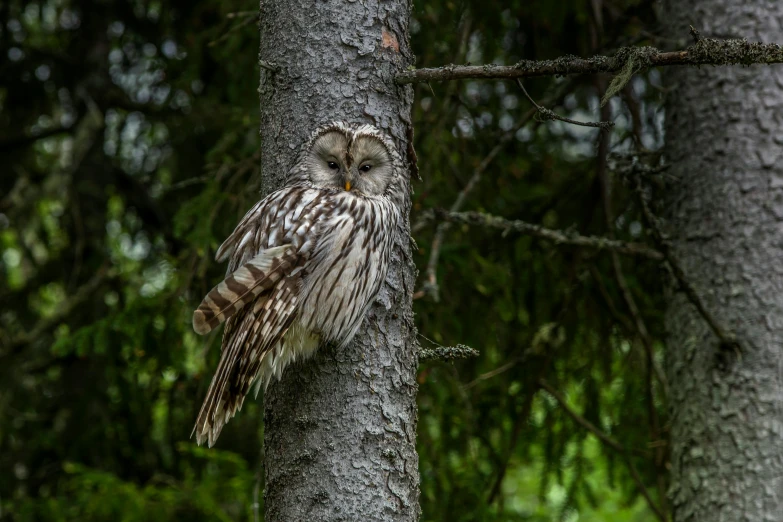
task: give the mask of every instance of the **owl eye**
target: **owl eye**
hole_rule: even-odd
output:
[[[368,164],[361,166],[359,170],[366,173],[367,172],[368,172],[371,170],[372,166]]]
[[[330,161],[328,162],[327,163],[328,167],[333,170],[337,170],[338,169],[338,165],[336,162]]]

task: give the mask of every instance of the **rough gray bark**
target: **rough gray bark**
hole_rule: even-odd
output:
[[[671,387],[672,427],[672,475],[670,495],[675,521],[780,522],[783,518],[783,202],[783,154],[781,128],[783,116],[783,69],[776,67],[684,68],[667,72],[667,85],[676,88],[667,95],[666,127],[667,155],[679,180],[668,188],[665,211],[676,252],[688,277],[723,327],[735,333],[743,349],[740,356],[722,348],[681,292],[672,293],[666,316],[668,334],[667,372]],[[672,37],[683,38],[691,23],[706,36],[779,41],[783,14],[783,3],[758,0],[667,0],[664,19]]]
[[[418,458],[415,448],[417,416],[415,375],[417,363],[411,305],[415,269],[410,258],[408,201],[404,210],[405,223],[400,227],[391,270],[385,286],[353,343],[343,350],[323,346],[314,360],[288,368],[281,382],[272,384],[265,398],[265,519],[269,522],[357,520],[417,521],[419,514]],[[317,125],[334,120],[372,123],[392,135],[405,155],[413,89],[394,84],[394,75],[412,62],[408,38],[410,0],[308,0],[260,0],[261,117],[262,164],[265,191],[279,187],[302,142]]]

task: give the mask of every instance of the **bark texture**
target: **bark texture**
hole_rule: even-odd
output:
[[[687,276],[724,328],[735,333],[744,350],[739,357],[730,350],[722,350],[706,324],[681,292],[673,292],[665,318],[669,335],[667,372],[671,387],[672,427],[672,476],[670,494],[675,522],[783,521],[783,158],[783,68],[759,67],[684,68],[667,72],[667,85],[675,88],[667,97],[666,125],[667,155],[679,180],[668,188],[665,211],[675,249]],[[672,37],[687,38],[690,23],[706,36],[779,41],[783,17],[783,3],[758,0],[667,0],[664,19]]]
[[[322,346],[314,360],[290,366],[279,383],[272,383],[265,398],[265,519],[269,522],[359,520],[413,521],[420,516],[418,458],[415,447],[417,417],[415,376],[417,363],[411,305],[415,268],[410,258],[408,199],[387,282],[354,341],[345,349]],[[412,88],[394,84],[394,75],[413,62],[407,33],[411,6],[409,0],[291,0],[260,0],[261,117],[262,167],[266,192],[280,186],[303,141],[318,124],[336,120],[373,123],[394,138],[404,156],[407,149]]]

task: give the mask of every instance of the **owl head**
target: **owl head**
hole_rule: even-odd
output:
[[[292,173],[293,181],[305,181],[317,188],[326,188],[369,196],[388,196],[401,190],[404,167],[395,146],[389,137],[379,129],[371,125],[350,124],[341,122],[334,122],[319,127],[312,135],[301,151],[297,164]]]

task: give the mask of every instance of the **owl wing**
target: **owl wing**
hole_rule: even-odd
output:
[[[251,243],[255,238],[254,230],[259,224],[264,225],[269,223],[258,223],[259,220],[264,221],[270,201],[275,194],[260,201],[249,210],[235,228],[234,232],[223,242],[217,250],[215,256],[215,260],[222,263],[238,250],[241,251]]]
[[[243,309],[229,320],[224,335],[223,348],[218,366],[197,419],[194,429],[198,445],[207,440],[211,448],[224,426],[242,406],[244,399],[258,374],[263,357],[270,349],[277,349],[279,342],[288,330],[295,318],[301,284],[303,259],[297,259],[293,273],[281,279],[270,291],[260,294],[254,304]]]
[[[315,191],[294,188],[272,194],[254,206],[219,249],[216,258],[221,259],[231,255],[229,265],[230,275],[210,292],[194,314],[194,330],[208,331],[227,319],[223,338],[221,358],[194,427],[198,445],[206,440],[211,447],[224,426],[242,406],[246,394],[258,374],[263,357],[270,350],[276,349],[295,318],[307,262],[313,245],[307,238],[309,230],[324,210],[323,202],[316,199]]]
[[[269,290],[292,269],[297,257],[292,245],[283,245],[265,250],[229,275],[209,292],[193,315],[193,328],[199,335],[205,335],[234,314],[242,309],[264,292]]]

